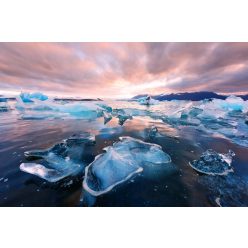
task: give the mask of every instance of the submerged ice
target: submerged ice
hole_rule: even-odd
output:
[[[218,153],[210,149],[208,150],[202,154],[199,160],[193,160],[195,161],[189,163],[192,168],[201,173],[211,175],[225,175],[229,173],[229,172],[233,172],[233,170],[231,166],[233,156],[235,156],[234,152],[230,151],[226,154],[224,154]]]
[[[158,145],[144,142],[140,140],[134,138],[128,137],[121,137],[119,142],[113,144],[113,146],[108,147],[104,148],[105,153],[98,155],[95,159],[90,165],[86,167],[85,172],[85,177],[83,182],[83,186],[86,191],[95,196],[97,196],[108,192],[112,189],[117,185],[127,180],[135,174],[140,173],[143,169],[144,165],[149,164],[154,165],[158,164],[169,163],[171,160],[169,155],[162,151],[162,148]]]
[[[86,165],[85,158],[90,154],[91,150],[91,146],[95,144],[95,137],[87,133],[81,133],[70,136],[72,137],[66,139],[50,148],[42,150],[38,150],[28,151],[23,154],[29,159],[39,159],[39,163],[22,163],[20,166],[20,170],[37,176],[50,182],[56,182],[68,176],[72,176],[76,175],[83,170]]]

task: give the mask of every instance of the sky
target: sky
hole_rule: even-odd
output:
[[[184,92],[207,91],[212,91],[223,94],[243,94],[248,93],[248,43],[198,43],[193,43],[0,43],[0,94],[17,94],[21,92],[42,92],[49,95],[58,96],[67,96],[87,98],[128,98],[140,94],[164,94]]]

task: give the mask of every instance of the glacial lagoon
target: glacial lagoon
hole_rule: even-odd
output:
[[[146,104],[142,101],[90,101],[86,102],[70,101],[57,101],[38,94],[32,96],[27,95],[18,97],[16,101],[1,101],[0,113],[0,206],[143,206],[248,206],[248,103],[240,98],[232,96],[225,100],[183,101],[168,101]]]

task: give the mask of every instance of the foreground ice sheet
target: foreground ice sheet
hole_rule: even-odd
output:
[[[117,185],[127,180],[135,174],[141,172],[145,164],[149,164],[153,165],[167,163],[171,162],[171,159],[169,155],[162,151],[162,148],[158,145],[144,142],[140,140],[129,137],[121,137],[119,142],[113,144],[113,146],[107,147],[104,149],[105,153],[98,155],[95,159],[90,165],[86,167],[85,172],[85,177],[83,182],[83,186],[86,191],[95,196],[99,196],[100,195],[108,192],[112,189]]]
[[[193,160],[195,161],[189,163],[192,168],[201,173],[211,175],[226,175],[230,172],[234,172],[231,166],[232,158],[234,156],[235,156],[234,152],[230,151],[226,154],[221,154],[216,152],[212,150],[208,150],[202,154],[199,160]]]
[[[90,151],[91,146],[95,144],[95,137],[87,133],[82,133],[80,134],[76,134],[67,139],[60,143],[55,145],[49,149],[41,150],[37,150],[29,151],[25,152],[25,156],[30,159],[42,159],[42,161],[38,163],[22,163],[20,166],[20,170],[37,176],[50,182],[56,182],[68,176],[76,175],[83,170],[86,165],[83,161],[84,156],[91,152]]]

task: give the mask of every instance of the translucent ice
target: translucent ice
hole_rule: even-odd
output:
[[[233,153],[230,149],[227,154],[221,154],[216,152],[212,150],[208,150],[202,154],[199,160],[194,160],[193,162],[189,163],[192,168],[201,173],[211,175],[226,175],[230,172],[234,172],[231,166],[233,156],[235,156],[234,151]]]
[[[83,170],[86,164],[84,161],[91,151],[90,146],[95,145],[95,137],[87,133],[83,133],[79,134],[76,134],[67,139],[60,143],[55,145],[49,149],[28,151],[24,153],[27,158],[32,159],[43,159],[37,163],[23,163],[20,165],[20,169],[28,173],[33,174],[50,182],[55,182],[64,178],[71,175],[76,175]]]
[[[107,112],[103,112],[104,122],[104,124],[108,123],[112,118],[112,115],[111,114]]]
[[[35,175],[50,182],[56,182],[65,177],[66,176],[64,172],[63,171],[59,171],[54,169],[50,169],[40,164],[32,163],[22,163],[20,166],[20,170],[27,173]]]
[[[30,97],[31,96],[23,93],[15,99],[17,100],[16,108],[21,111],[22,117],[26,119],[34,113],[34,115],[39,117],[35,119],[59,118],[64,118],[87,119],[94,119],[103,116],[104,111],[108,113],[112,111],[112,108],[105,104],[92,101],[78,102],[63,102],[55,101],[52,99],[45,99],[40,96],[39,99]]]
[[[22,93],[20,94],[20,98],[21,98],[23,102],[27,103],[34,102],[34,99],[37,99],[41,101],[44,101],[48,99],[48,97],[42,93],[38,92],[34,92],[36,93]]]
[[[123,109],[116,109],[113,111],[113,115],[117,117],[119,120],[119,125],[123,125],[127,120],[131,120],[132,119],[132,115],[131,115],[128,113]]]
[[[98,155],[95,159],[90,165],[86,167],[85,172],[85,177],[83,182],[83,186],[86,191],[95,196],[97,196],[108,192],[117,185],[129,179],[133,175],[142,171],[145,164],[158,164],[169,163],[171,160],[169,155],[163,152],[160,146],[155,144],[147,143],[140,140],[129,137],[121,137],[119,142],[114,143],[112,147],[105,147],[105,153]]]
[[[149,137],[152,138],[153,138],[157,135],[158,131],[157,127],[156,126],[152,126],[150,130],[149,131]]]

